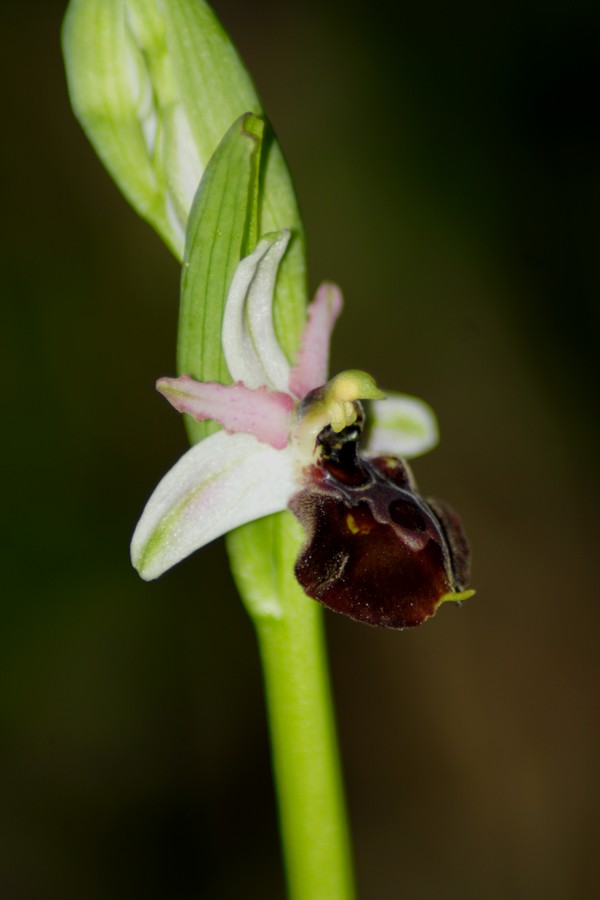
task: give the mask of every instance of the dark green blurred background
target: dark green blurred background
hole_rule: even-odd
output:
[[[364,367],[384,385],[428,398],[440,416],[443,444],[414,467],[424,493],[445,498],[460,511],[473,545],[476,598],[410,633],[379,632],[328,614],[327,622],[362,900],[572,900],[598,895],[599,778],[597,524],[597,400],[600,170],[599,81],[600,10],[596,3],[374,4],[369,10],[333,0],[215,1],[254,76],[295,175],[309,236],[311,287],[327,276],[344,286],[348,307],[336,333],[333,368]],[[179,270],[156,236],[130,211],[94,156],[68,107],[58,36],[65,2],[43,0],[3,5],[3,382],[3,585],[0,613],[0,892],[1,900],[174,900],[284,897],[261,687],[253,634],[229,580],[222,542],[209,546],[154,585],[140,582],[127,560],[130,533],[151,487],[186,447],[180,421],[152,389],[155,377],[173,372]]]

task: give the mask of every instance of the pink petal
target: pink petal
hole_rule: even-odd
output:
[[[294,367],[291,372],[289,385],[291,393],[302,398],[310,391],[324,384],[327,380],[329,357],[329,345],[334,325],[342,309],[343,301],[340,289],[333,283],[325,282],[319,288],[312,303],[308,306],[308,320],[304,330],[301,347]]]
[[[242,432],[254,435],[259,440],[278,449],[286,448],[294,401],[290,395],[265,388],[250,389],[239,383],[226,386],[216,383],[200,383],[186,375],[177,378],[162,378],[157,383],[157,389],[179,412],[187,413],[198,421],[214,419],[228,432]]]

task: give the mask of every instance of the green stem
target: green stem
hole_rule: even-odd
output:
[[[353,896],[348,840],[326,664],[321,611],[314,602],[299,604],[295,613],[276,623],[260,623],[257,628],[264,675],[271,734],[274,769],[279,800],[281,828],[290,894],[292,900],[344,900]]]
[[[283,518],[274,517],[247,527],[271,527],[271,562],[278,587],[278,602],[276,608],[271,599],[262,604],[256,602],[256,580],[251,587],[249,582],[256,573],[246,567],[242,571],[237,563],[244,538],[243,529],[229,536],[229,549],[238,586],[254,621],[262,660],[284,855],[291,900],[352,900],[354,893],[349,839],[328,673],[321,607],[303,593],[292,572],[297,549],[297,524],[287,512]]]

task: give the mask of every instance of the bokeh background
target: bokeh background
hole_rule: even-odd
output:
[[[216,0],[214,4],[249,65],[294,172],[309,237],[311,286],[326,276],[343,285],[348,307],[336,333],[333,368],[364,367],[387,386],[425,397],[440,415],[442,446],[414,466],[424,493],[445,498],[460,511],[473,544],[475,597],[460,609],[447,608],[419,631],[400,633],[372,630],[328,614],[327,626],[362,900],[533,900],[576,900],[598,896],[599,780],[598,423],[597,414],[600,158],[598,107],[600,8],[581,1],[348,5],[337,0]],[[214,543],[154,585],[141,584],[128,563],[129,535],[149,491],[186,446],[179,420],[153,390],[154,379],[173,371],[179,269],[159,240],[130,210],[97,161],[68,107],[59,43],[62,0],[3,4],[2,277],[3,452],[2,579],[0,626],[0,896],[4,900],[84,900],[276,898],[284,897],[259,669],[252,630],[229,579],[222,542]]]

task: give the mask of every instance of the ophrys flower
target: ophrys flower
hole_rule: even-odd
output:
[[[438,441],[435,419],[427,406],[414,398],[398,395],[385,397],[365,372],[350,369],[327,382],[330,337],[342,307],[341,293],[333,283],[321,285],[311,306],[296,364],[291,367],[276,338],[272,312],[273,293],[279,264],[289,242],[289,231],[265,237],[238,266],[230,287],[223,319],[222,347],[234,384],[200,383],[186,376],[160,379],[156,387],[177,409],[199,420],[214,419],[224,428],[191,448],[162,480],[148,502],[132,539],[132,561],[144,579],[153,579],[203,545],[244,523],[289,507],[304,525],[307,539],[296,564],[296,575],[307,594],[328,606],[361,621],[395,628],[419,624],[445,600],[462,600],[468,596],[468,549],[457,517],[441,503],[427,502],[417,493],[413,475],[401,458],[426,452]],[[365,418],[361,401],[369,401],[370,429],[363,456],[358,451]]]

